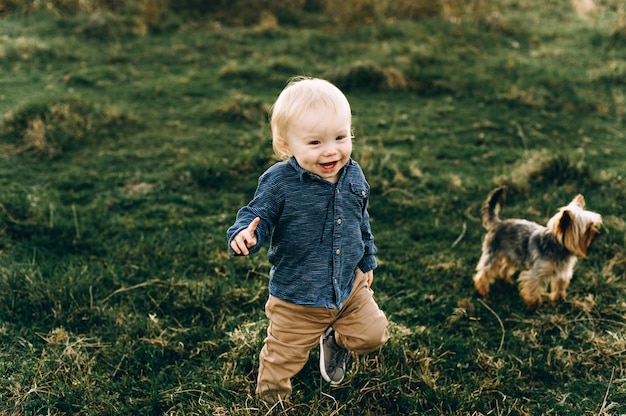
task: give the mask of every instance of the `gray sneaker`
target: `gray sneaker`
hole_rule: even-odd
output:
[[[333,328],[329,327],[320,338],[320,371],[324,380],[331,383],[331,385],[338,385],[343,381],[352,357],[349,351],[341,347],[336,343]]]

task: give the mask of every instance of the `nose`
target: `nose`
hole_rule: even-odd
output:
[[[337,153],[337,146],[335,142],[333,141],[324,146],[323,153],[324,156],[329,156],[333,155]]]

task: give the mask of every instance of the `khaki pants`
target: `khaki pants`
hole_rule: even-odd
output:
[[[323,307],[308,307],[287,302],[270,295],[265,307],[266,314],[270,321],[267,338],[260,354],[257,394],[268,400],[287,399],[291,392],[291,378],[303,368],[307,361],[311,350],[319,344],[319,338],[330,325],[334,328],[337,343],[348,350],[360,354],[372,352],[386,342],[389,337],[386,317],[373,299],[373,292],[367,285],[364,274],[358,271],[356,275],[352,292],[340,310]]]

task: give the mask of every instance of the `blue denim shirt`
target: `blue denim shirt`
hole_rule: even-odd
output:
[[[271,238],[268,256],[271,265],[269,291],[271,295],[292,303],[314,307],[341,308],[351,292],[357,266],[365,273],[377,267],[375,255],[377,251],[371,231],[367,207],[370,188],[359,165],[351,159],[343,169],[337,183],[333,184],[303,169],[293,157],[287,161],[276,163],[261,175],[254,198],[250,203],[239,210],[235,224],[228,229],[227,234],[229,245],[235,235],[247,227],[256,216],[261,218],[256,230],[257,244],[249,249],[251,254],[257,252],[264,243]],[[237,255],[230,249],[232,256]]]

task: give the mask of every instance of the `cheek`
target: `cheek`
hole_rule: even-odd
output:
[[[301,166],[312,163],[314,163],[318,156],[309,150],[301,148],[297,149],[297,150],[293,149],[292,152],[294,156]]]
[[[292,142],[287,145],[291,153],[295,156],[300,155],[304,153],[304,150],[302,146],[301,146],[296,142]]]
[[[352,151],[353,147],[351,140],[350,142],[346,143],[343,149],[344,153],[348,155],[350,155]]]

